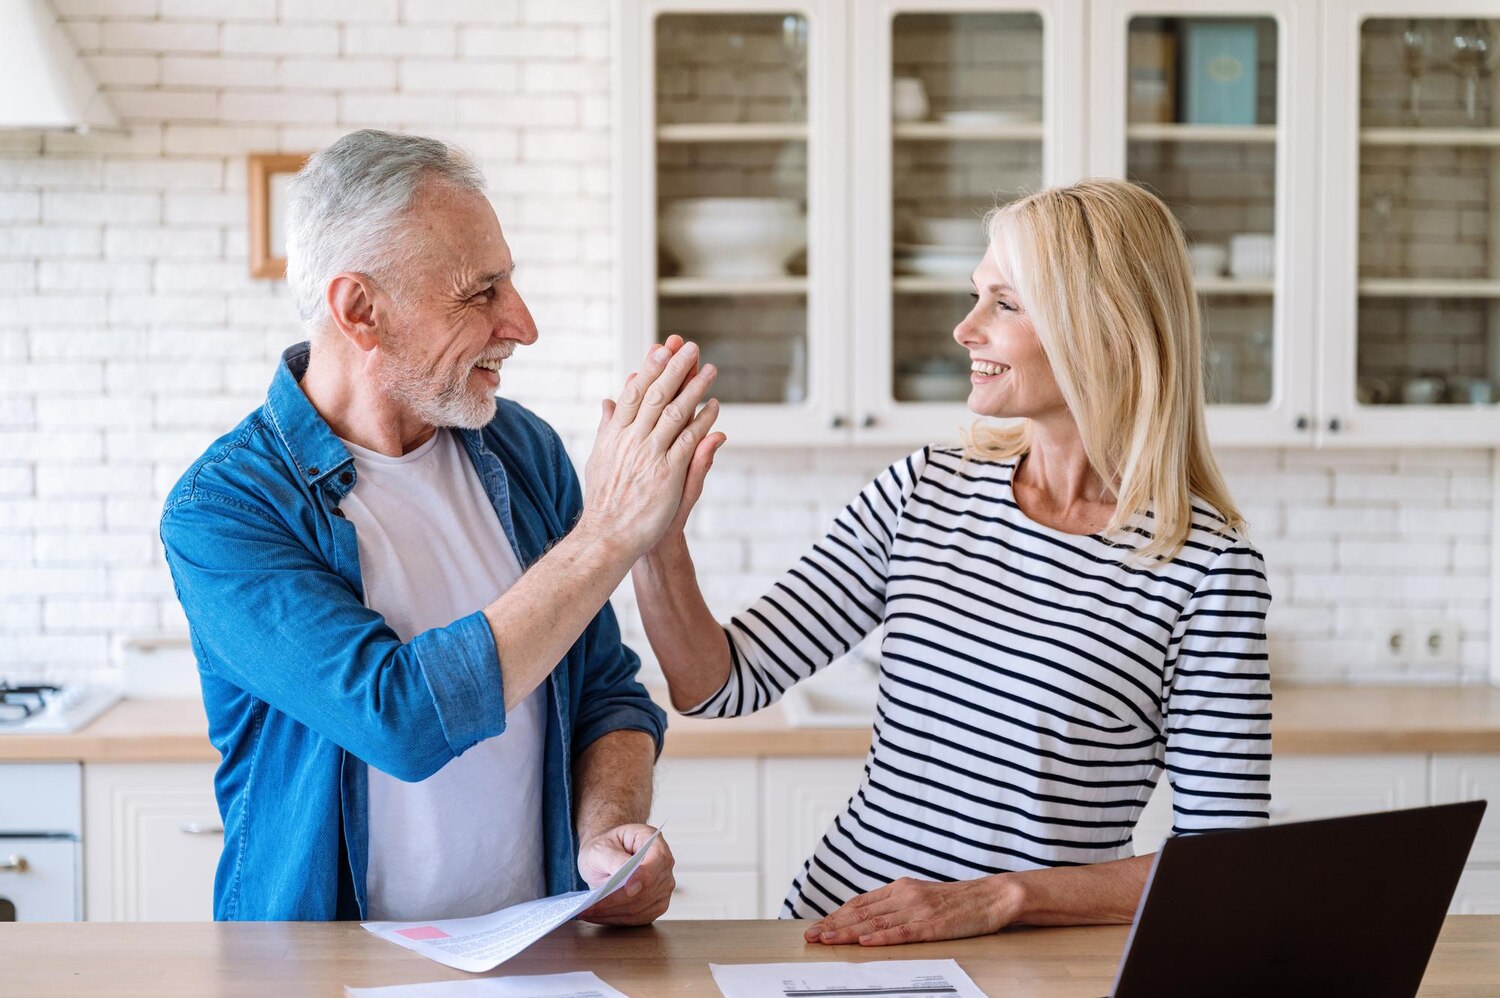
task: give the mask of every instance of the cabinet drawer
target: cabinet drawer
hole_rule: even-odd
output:
[[[0,838],[0,864],[8,868],[0,869],[0,921],[74,921],[80,917],[81,895],[79,888],[79,844],[70,838]]]
[[[724,870],[754,870],[758,866],[760,814],[758,768],[754,759],[670,759],[659,764],[652,814],[652,824],[668,823],[664,833],[679,866]]]
[[[1427,803],[1427,762],[1424,756],[1377,755],[1373,756],[1300,756],[1280,757],[1273,760],[1271,784],[1271,821],[1275,823],[1305,820],[1422,806]]]
[[[1490,802],[1473,844],[1468,863],[1500,863],[1500,758],[1494,755],[1480,756],[1438,755],[1433,757],[1432,801],[1436,804],[1485,799]]]
[[[752,919],[758,916],[759,876],[756,872],[684,869],[679,867],[675,872],[677,887],[665,918],[678,919]]]
[[[85,775],[85,804],[87,827],[85,846],[87,912],[90,920],[159,921],[202,921],[212,919],[213,878],[224,840],[213,789],[213,764],[88,765]]]
[[[764,850],[761,917],[774,918],[779,916],[783,901],[795,877],[833,821],[856,791],[863,776],[865,758],[861,756],[841,758],[793,758],[765,760],[763,773],[767,835]]]
[[[80,765],[69,763],[16,763],[0,764],[0,832],[8,834],[82,834]]]
[[[1164,775],[1159,781],[1138,820],[1133,835],[1133,845],[1135,856],[1147,855],[1159,851],[1163,840],[1170,834],[1173,822],[1172,791]]]

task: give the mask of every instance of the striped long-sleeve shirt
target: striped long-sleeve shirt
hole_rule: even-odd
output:
[[[1120,539],[1063,533],[1027,518],[1010,488],[1015,462],[964,461],[959,450],[926,448],[883,471],[836,519],[830,532],[758,601],[728,624],[732,670],[724,688],[690,713],[706,716],[742,715],[761,709],[883,625],[879,695],[872,742],[862,780],[790,887],[782,917],[816,917],[902,876],[949,882],[1016,870],[1105,862],[1132,856],[1132,829],[1164,769],[1174,791],[1174,835],[1250,826],[1269,820],[1270,698],[1264,620],[1270,599],[1262,557],[1203,503],[1195,500],[1191,535],[1175,559],[1146,565],[1124,561]]]

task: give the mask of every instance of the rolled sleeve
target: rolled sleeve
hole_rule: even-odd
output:
[[[455,755],[483,740],[501,734],[506,726],[503,678],[490,624],[482,611],[477,611],[442,628],[425,631],[415,636],[409,645],[429,688],[444,736]]]

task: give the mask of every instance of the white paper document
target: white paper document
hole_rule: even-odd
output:
[[[462,980],[371,988],[345,988],[345,998],[629,998],[590,972],[576,972],[563,974]]]
[[[835,998],[839,996],[889,998],[986,998],[955,960],[880,961],[856,963],[844,962],[804,962],[775,964],[709,965],[715,981],[725,998]]]
[[[362,927],[382,938],[450,967],[470,972],[485,972],[511,958],[551,931],[623,886],[662,832],[658,829],[626,863],[606,882],[593,890],[579,891],[518,904],[490,914],[466,918],[417,922],[363,922]]]

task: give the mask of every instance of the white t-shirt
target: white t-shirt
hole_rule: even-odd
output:
[[[547,696],[545,683],[508,713],[506,731],[474,746],[424,781],[405,783],[371,767],[368,771],[368,823],[367,914],[370,919],[403,921],[473,916],[545,895],[542,818],[542,766]],[[522,568],[460,440],[450,430],[438,430],[429,441],[401,457],[391,457],[344,442],[354,459],[358,480],[340,507],[355,527],[367,606],[381,613],[403,642],[432,627],[444,626],[489,604],[520,577]]]

